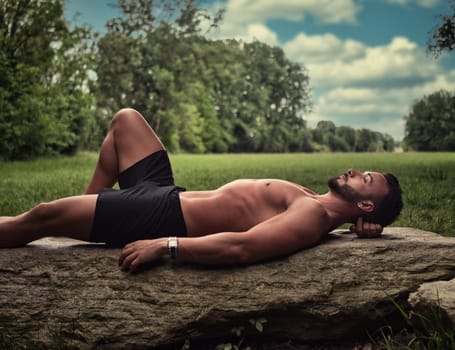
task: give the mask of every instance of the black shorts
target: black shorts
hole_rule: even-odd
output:
[[[166,151],[162,150],[152,154],[141,160],[120,174],[118,178],[120,190],[110,189],[105,189],[100,192],[97,200],[93,225],[91,235],[91,241],[105,243],[112,246],[123,246],[128,243],[138,240],[170,236],[186,236],[186,229],[179,198],[179,193],[185,189],[174,185],[174,181],[168,156]]]

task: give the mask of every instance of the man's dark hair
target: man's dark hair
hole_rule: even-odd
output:
[[[392,223],[399,215],[402,209],[403,205],[402,196],[402,191],[398,180],[393,174],[387,173],[383,174],[387,181],[389,190],[387,194],[383,197],[375,201],[376,206],[374,211],[370,214],[365,215],[365,219],[371,222],[379,224],[384,227]]]

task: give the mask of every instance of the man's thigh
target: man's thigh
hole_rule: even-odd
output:
[[[91,195],[85,195],[70,197],[59,199],[49,203],[47,209],[48,213],[48,217],[46,230],[48,235],[57,236],[63,236],[86,241],[89,241],[93,223],[98,194],[93,194]]]

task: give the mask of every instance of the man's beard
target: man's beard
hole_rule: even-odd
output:
[[[333,178],[329,178],[328,183],[329,188],[334,192],[340,195],[341,197],[350,202],[354,202],[359,200],[361,199],[361,195],[349,185],[347,184],[340,185],[338,181],[339,177],[331,177]]]

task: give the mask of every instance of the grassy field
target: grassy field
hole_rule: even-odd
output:
[[[454,219],[455,207],[455,153],[441,153],[347,154],[268,154],[220,155],[171,155],[176,183],[190,190],[212,189],[236,178],[281,178],[302,184],[320,193],[327,192],[326,178],[345,172],[347,168],[355,168],[361,170],[373,170],[393,173],[399,177],[404,193],[405,206],[402,214],[394,226],[411,226],[449,236],[455,236],[455,223]],[[0,215],[14,215],[24,211],[42,201],[47,201],[64,196],[75,195],[82,193],[92,174],[97,158],[96,153],[81,153],[74,157],[47,158],[26,162],[16,162],[0,163]],[[400,346],[388,346],[390,339],[379,339],[379,345],[388,340],[382,348],[392,349],[405,348]],[[0,333],[0,347],[3,345]]]
[[[386,172],[391,172],[399,177],[404,193],[405,208],[395,226],[411,226],[449,236],[455,236],[455,153],[370,153],[362,154],[328,153],[326,154],[262,154],[222,155],[171,155],[176,183],[191,190],[211,189],[236,178],[280,178],[299,183],[321,193],[326,192],[327,188],[326,182],[328,177],[341,174],[348,168]],[[79,194],[83,191],[91,176],[98,155],[94,153],[81,153],[74,157],[48,158],[25,162],[0,162],[0,216],[14,215],[28,209],[41,201],[48,201],[59,197]]]

